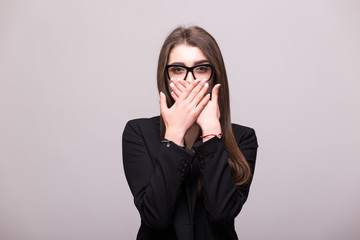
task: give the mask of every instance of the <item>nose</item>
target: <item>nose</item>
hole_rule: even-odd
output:
[[[190,71],[189,71],[185,79],[183,80],[190,82],[194,81],[195,80],[196,80],[192,72]]]

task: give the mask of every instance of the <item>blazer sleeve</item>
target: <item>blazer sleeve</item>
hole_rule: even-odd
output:
[[[148,139],[143,134],[140,123],[134,120],[127,123],[124,130],[122,142],[124,171],[131,191],[134,197],[134,201],[143,222],[150,227],[157,230],[162,230],[168,227],[171,223],[177,199],[180,195],[185,176],[189,170],[190,162],[194,154],[172,142],[159,144],[152,142],[157,139]],[[153,159],[149,152],[149,148],[161,145],[156,159]]]
[[[237,216],[247,199],[251,182],[245,186],[237,186],[234,182],[231,175],[230,168],[227,158],[228,156],[223,139],[219,139],[215,137],[203,143],[196,148],[195,159],[194,161],[199,161],[201,178],[203,186],[204,196],[204,204],[208,214],[209,220],[218,224],[222,224],[232,220]],[[255,162],[258,144],[254,129],[246,128],[247,130],[238,142],[239,148],[250,166],[252,173],[254,173]]]

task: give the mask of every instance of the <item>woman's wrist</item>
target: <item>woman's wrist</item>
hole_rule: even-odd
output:
[[[183,134],[179,131],[170,129],[166,129],[165,133],[164,138],[175,143],[176,144],[180,146],[184,146],[184,135],[186,134]]]
[[[200,126],[202,131],[202,134],[203,136],[209,134],[217,134],[221,133],[221,125],[219,121],[213,121],[215,122],[211,123],[210,122],[204,126]]]
[[[210,124],[202,129],[202,136],[206,136],[202,138],[204,142],[211,139],[212,138],[216,136],[217,136],[222,133],[220,122],[218,121],[219,122],[210,125]]]

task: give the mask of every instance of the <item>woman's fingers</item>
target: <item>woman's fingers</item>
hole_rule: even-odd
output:
[[[184,91],[186,87],[185,83],[187,82],[185,81],[180,79],[176,80],[175,79],[171,79],[174,84],[180,92],[183,92]]]
[[[181,80],[176,80],[172,79],[170,85],[172,98],[176,101],[180,99],[187,102],[187,104],[193,103],[195,107],[201,100],[204,96],[208,89],[209,85],[205,80],[201,81],[197,80],[190,82],[185,81]],[[213,90],[214,91],[215,87]],[[216,92],[215,95],[217,94]]]
[[[195,97],[198,95],[205,85],[206,83],[207,82],[203,80],[203,81],[198,82],[197,86],[193,88],[187,98],[187,100],[189,103],[194,101]],[[204,96],[205,92],[202,94],[200,94],[202,98]],[[195,104],[196,106],[198,102],[196,102]],[[197,81],[199,81],[198,79]]]
[[[200,102],[196,107],[196,109],[195,107],[197,113],[200,114],[209,102],[210,98],[210,94],[207,94],[206,96],[202,98]]]
[[[161,115],[165,115],[164,114],[168,109],[166,101],[166,97],[164,93],[162,92],[160,92],[160,109]]]
[[[221,85],[222,84],[217,84],[213,87],[212,92],[211,102],[212,101],[213,101],[217,103],[218,101],[218,97],[219,89]]]
[[[182,93],[183,92],[185,91],[186,87],[190,86],[188,85],[190,84],[186,81],[178,79],[180,80],[177,80],[171,79],[170,87],[172,91],[171,96],[172,94],[173,99],[176,101]]]
[[[178,97],[172,90],[171,94],[172,98],[176,101],[178,100]]]
[[[199,104],[199,103],[206,93],[208,89],[209,85],[208,83],[205,83],[203,86],[194,98],[193,101],[192,101],[195,106]]]
[[[178,96],[179,98],[179,100],[184,100],[184,101],[186,100],[191,102],[194,96],[192,95],[190,99],[189,96],[192,93],[193,89],[197,87],[200,81],[201,80],[195,80],[193,81],[188,84],[187,85],[184,89],[184,91]]]
[[[175,85],[175,82],[177,81],[173,81],[170,83],[170,87],[172,91],[171,94],[175,101],[176,101],[181,94],[182,93],[177,86],[178,84]]]

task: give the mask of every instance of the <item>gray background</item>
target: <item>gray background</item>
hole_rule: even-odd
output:
[[[256,240],[267,239],[344,239],[351,240],[360,239],[360,116],[359,112],[360,68],[360,1],[151,1],[50,1],[0,0],[0,240],[134,239],[139,225],[140,221],[124,176],[122,164],[121,135],[127,120],[140,117],[150,117],[159,113],[155,74],[159,50],[167,34],[179,24],[197,24],[208,30],[217,40],[222,50],[229,75],[233,122],[255,127],[260,145],[255,176],[249,199],[236,221],[236,228],[240,239]]]

